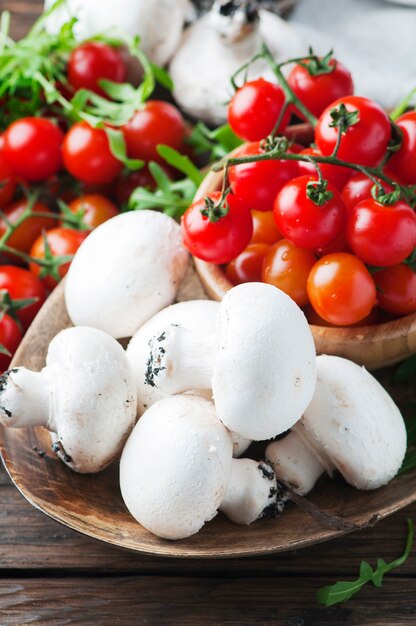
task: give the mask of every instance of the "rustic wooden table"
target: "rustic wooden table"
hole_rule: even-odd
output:
[[[381,590],[368,585],[356,597],[345,604],[327,609],[317,605],[314,594],[318,588],[341,579],[355,579],[362,558],[374,563],[378,556],[390,561],[402,553],[406,535],[406,517],[416,519],[416,504],[384,521],[375,528],[350,535],[338,540],[300,551],[270,557],[213,561],[167,560],[145,557],[110,548],[67,530],[31,507],[16,490],[2,469],[0,478],[0,625],[49,624],[53,626],[103,624],[127,626],[141,624],[250,624],[283,624],[291,626],[354,624],[362,626],[416,624],[416,549],[405,565],[387,576]],[[41,0],[0,0],[0,10],[9,9],[13,15],[13,34],[17,37],[23,35],[40,10]],[[396,388],[396,395],[415,400],[414,390]]]

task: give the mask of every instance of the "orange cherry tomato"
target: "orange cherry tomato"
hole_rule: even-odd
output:
[[[70,255],[74,255],[81,244],[88,235],[88,231],[80,231],[64,228],[55,228],[46,232],[46,238],[53,257]],[[30,251],[30,256],[39,259],[45,259],[45,244],[43,234],[34,243]],[[58,281],[52,275],[48,275],[41,278],[42,281],[48,289],[53,290]],[[69,271],[70,262],[60,264],[58,271],[61,278]],[[42,267],[35,263],[30,263],[30,269],[36,276],[40,276]]]
[[[69,203],[69,208],[73,214],[82,214],[81,220],[83,225],[89,229],[93,229],[108,220],[117,215],[119,212],[115,204],[104,196],[99,194],[90,194],[81,196]]]
[[[286,239],[282,239],[270,248],[263,265],[262,280],[279,288],[287,294],[301,307],[306,305],[309,301],[306,287],[308,276],[316,261],[315,255],[309,250],[298,248],[290,241]]]
[[[378,290],[377,295],[380,307],[385,311],[394,315],[407,315],[416,312],[416,273],[408,266],[404,264],[399,264],[376,272],[373,276],[375,282]]]
[[[362,261],[353,255],[341,252],[327,255],[321,258],[314,266],[309,275],[307,283],[307,290],[310,302],[317,313],[324,319],[334,325],[345,326],[351,325],[362,320],[369,314],[376,303],[376,287],[372,277]]]
[[[23,252],[28,253],[35,240],[41,235],[42,231],[50,229],[56,224],[56,220],[51,217],[30,217],[21,224],[7,241],[7,245]],[[21,199],[11,204],[4,210],[4,214],[8,222],[14,224],[19,220],[26,209],[28,203],[27,199]],[[50,213],[49,208],[41,202],[37,202],[32,206],[32,211],[38,213]],[[7,231],[7,225],[5,219],[0,219],[0,237]]]
[[[316,312],[310,304],[304,311],[309,323],[310,324],[318,326],[331,327],[335,327],[334,325],[325,320],[320,316]],[[379,307],[374,307],[368,316],[367,316],[358,322],[349,326],[354,327],[359,327],[377,324],[380,320],[380,315],[383,313]]]
[[[270,247],[268,244],[262,243],[258,243],[256,244],[251,244],[233,260],[226,266],[225,272],[229,280],[235,285],[247,282],[260,282],[262,279],[262,268],[264,259]]]
[[[283,238],[280,232],[279,232],[275,223],[273,211],[268,211],[266,212],[253,210],[251,212],[253,220],[253,235],[250,244],[265,243],[271,245]]]

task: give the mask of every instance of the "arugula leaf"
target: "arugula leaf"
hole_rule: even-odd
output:
[[[124,164],[129,169],[135,171],[140,169],[145,165],[143,160],[128,158],[125,140],[122,131],[118,129],[114,129],[109,127],[105,127],[105,131],[109,141],[110,149],[114,157]]]
[[[190,136],[187,141],[194,149],[197,154],[208,153],[211,162],[224,158],[230,152],[243,143],[234,133],[228,124],[219,127],[211,131],[203,122],[198,122],[194,128]]]
[[[160,166],[154,162],[150,162],[148,167],[158,186],[153,192],[145,187],[139,187],[134,190],[130,198],[128,205],[129,210],[158,209],[172,217],[178,217],[182,215],[193,201],[198,185],[188,177],[181,180],[172,182]]]
[[[167,71],[161,67],[151,63],[151,68],[157,82],[171,92],[173,91],[174,85],[173,81]]]
[[[373,570],[367,561],[362,561],[360,566],[359,577],[353,581],[339,581],[333,585],[323,587],[317,591],[317,601],[327,607],[346,601],[359,592],[366,583],[371,582],[377,587],[381,587],[384,575],[396,568],[404,564],[410,553],[413,545],[414,533],[414,529],[412,519],[407,520],[408,531],[405,549],[402,555],[390,563],[386,563],[383,559],[378,559],[376,568]]]
[[[166,145],[158,145],[157,150],[158,154],[163,157],[166,162],[184,174],[198,186],[200,185],[204,177],[204,176],[200,171],[187,156],[180,153],[176,150]]]

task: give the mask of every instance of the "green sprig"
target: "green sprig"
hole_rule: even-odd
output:
[[[399,567],[405,563],[412,549],[414,536],[414,529],[412,520],[408,518],[407,523],[408,531],[405,549],[402,555],[391,563],[387,563],[382,559],[377,560],[376,568],[373,570],[367,561],[362,561],[360,566],[359,575],[357,579],[353,581],[340,581],[332,585],[324,587],[318,590],[317,595],[317,601],[327,607],[347,601],[361,590],[365,584],[372,582],[373,585],[378,588],[382,586],[384,576],[394,569]]]

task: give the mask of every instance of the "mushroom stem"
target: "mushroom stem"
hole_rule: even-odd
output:
[[[176,394],[195,389],[211,389],[214,360],[216,351],[217,339],[216,333],[202,334],[190,329],[175,325],[171,325],[149,341],[149,356],[146,374],[146,383],[157,388],[168,394]]]
[[[311,491],[319,477],[324,473],[324,468],[308,448],[302,438],[297,432],[292,431],[282,439],[273,442],[268,445],[266,449],[266,459],[272,466],[275,472],[277,479],[290,486],[294,492],[300,495],[305,495]]]
[[[50,390],[48,377],[45,370],[41,372],[32,372],[23,367],[10,370],[0,378],[0,423],[8,427],[17,428],[36,426],[43,426],[53,431],[53,426],[49,422],[50,406],[49,402]]]
[[[277,517],[283,510],[285,501],[281,497],[281,493],[278,487],[273,469],[265,463],[246,459],[233,459],[231,477],[223,500],[219,509],[236,524],[247,525],[263,517]]]

